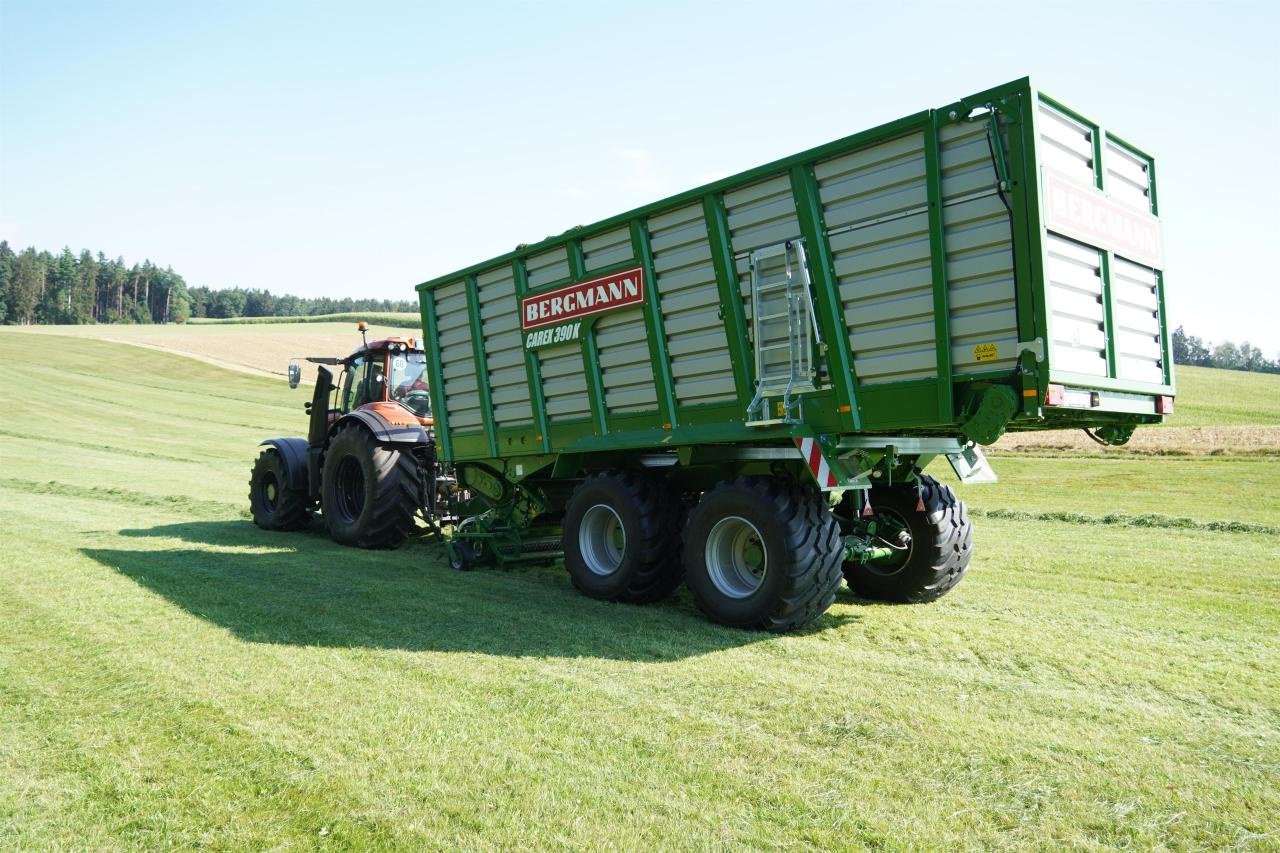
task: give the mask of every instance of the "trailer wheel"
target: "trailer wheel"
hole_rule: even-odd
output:
[[[332,440],[325,454],[322,479],[322,508],[331,537],[341,544],[365,548],[393,548],[399,546],[416,527],[415,520],[421,488],[419,469],[409,447],[381,445],[367,429],[356,426],[341,429]]]
[[[821,494],[775,477],[747,477],[720,484],[703,496],[689,517],[685,535],[684,559],[686,582],[698,607],[714,621],[734,627],[784,632],[810,624],[831,606],[839,586],[842,543],[839,527]]]
[[[289,488],[288,475],[284,461],[277,450],[269,448],[262,451],[252,467],[249,496],[252,517],[255,524],[264,530],[289,531],[303,529],[309,525],[311,516],[308,497],[305,489]]]
[[[906,603],[925,603],[938,599],[957,585],[965,574],[973,553],[972,526],[965,506],[949,487],[928,476],[922,476],[919,496],[914,484],[872,489],[870,497],[874,517],[883,529],[900,531],[889,541],[906,546],[898,558],[880,562],[844,564],[844,574],[851,589],[863,598]],[[923,512],[917,509],[918,499],[924,503]]]
[[[594,599],[640,603],[666,598],[679,584],[681,578],[679,526],[681,500],[662,481],[645,472],[612,470],[591,476],[576,488],[566,505],[562,542],[565,564],[575,588]]]

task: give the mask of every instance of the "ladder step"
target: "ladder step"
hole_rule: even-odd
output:
[[[759,286],[756,290],[757,293],[762,294],[790,288],[792,282],[783,282]]]
[[[790,341],[782,343],[757,347],[758,351],[765,352],[782,349],[790,349],[792,345]]]
[[[779,319],[790,318],[790,312],[781,312],[779,313],[769,314],[756,318],[757,322],[766,322]]]

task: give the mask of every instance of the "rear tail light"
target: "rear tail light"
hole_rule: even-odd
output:
[[[1064,386],[1058,385],[1048,385],[1045,399],[1045,404],[1051,406],[1059,406],[1064,404],[1065,400],[1065,390]]]
[[[1158,396],[1156,399],[1156,413],[1164,415],[1172,414],[1174,410],[1173,403],[1175,399],[1171,396]]]

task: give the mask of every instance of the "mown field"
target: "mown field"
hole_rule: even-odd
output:
[[[248,467],[261,437],[302,432],[304,393],[271,379],[150,348],[97,339],[119,329],[64,334],[0,331],[0,541],[0,848],[576,848],[1133,847],[1276,849],[1280,833],[1280,457],[1237,448],[1223,454],[1070,456],[1058,449],[995,454],[1002,483],[962,493],[978,512],[977,555],[969,578],[941,602],[923,607],[874,606],[845,593],[811,630],[779,638],[728,630],[703,621],[684,594],[649,608],[603,604],[578,596],[557,567],[453,574],[427,541],[387,554],[337,548],[321,533],[267,535],[245,520]],[[1179,410],[1195,428],[1280,426],[1280,404],[1258,377],[1180,372]],[[317,326],[205,326],[173,349],[222,348],[248,365],[281,334],[310,335]],[[346,328],[328,351],[347,351],[354,335]]]

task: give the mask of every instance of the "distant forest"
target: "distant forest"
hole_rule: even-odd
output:
[[[57,255],[31,248],[15,253],[6,241],[0,241],[0,322],[10,325],[112,323],[181,323],[191,318],[228,318],[274,316],[305,316],[355,311],[417,312],[416,301],[317,297],[311,298],[274,294],[265,289],[191,287],[170,267],[161,268],[148,261],[128,266],[122,258],[109,259],[101,252],[96,255],[85,249],[77,255],[66,247]]]
[[[170,267],[161,269],[148,260],[128,267],[122,258],[110,259],[83,249],[78,256],[66,247],[57,255],[29,248],[16,254],[6,241],[0,241],[0,322],[7,324],[181,323],[193,318],[221,318],[318,315],[347,312],[416,312],[419,306],[412,300],[386,300],[276,295],[265,289],[191,287]],[[1174,330],[1172,344],[1175,363],[1255,372],[1280,373],[1280,359],[1267,359],[1259,348],[1246,341],[1238,346],[1231,341],[1215,344],[1187,334],[1181,326]]]

